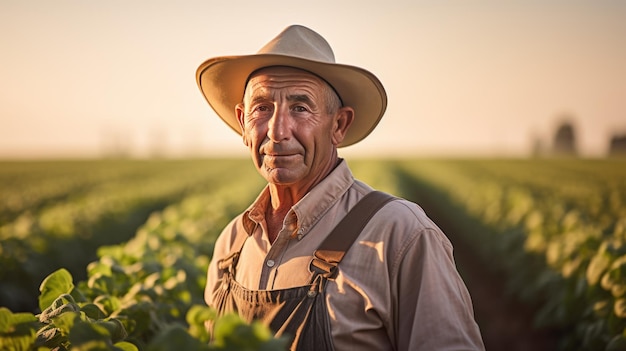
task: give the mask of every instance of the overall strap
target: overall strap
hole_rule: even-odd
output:
[[[234,276],[235,269],[237,265],[240,255],[247,238],[249,237],[248,233],[244,231],[237,231],[235,238],[230,251],[229,255],[218,261],[218,266],[220,270],[227,270]]]
[[[372,191],[364,196],[348,213],[332,231],[320,245],[314,253],[314,257],[310,264],[311,271],[327,278],[331,278],[336,274],[337,266],[345,254],[359,235],[365,226],[378,210],[396,197],[379,191]]]

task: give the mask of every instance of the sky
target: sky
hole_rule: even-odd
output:
[[[289,24],[305,25],[324,36],[333,48],[337,62],[366,68],[380,78],[388,94],[388,110],[373,134],[359,143],[339,150],[342,156],[528,156],[538,140],[547,148],[558,126],[564,122],[573,123],[578,148],[585,157],[605,156],[611,135],[626,134],[626,1],[527,0],[495,1],[430,0],[396,1],[351,0],[291,1],[212,1],[117,0],[97,1],[71,0],[0,0],[0,158],[98,157],[125,154],[136,157],[159,156],[175,157],[248,155],[240,137],[226,126],[213,112],[200,93],[195,82],[195,70],[205,60],[213,56],[253,54]]]

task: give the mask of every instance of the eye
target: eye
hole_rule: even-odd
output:
[[[308,110],[305,106],[299,105],[292,107],[292,111],[300,113],[307,112]]]
[[[261,105],[257,107],[256,106],[255,110],[261,112],[265,112],[270,110],[271,109],[267,106],[265,105]]]
[[[272,108],[270,105],[264,104],[258,104],[260,105],[253,106],[251,113],[251,114],[264,116],[265,115],[272,112]]]

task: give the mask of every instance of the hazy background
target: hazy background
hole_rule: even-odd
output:
[[[487,155],[528,156],[537,140],[548,145],[559,123],[567,119],[574,124],[579,149],[584,156],[597,157],[606,154],[609,139],[613,133],[626,133],[626,1],[434,1],[226,1],[156,1],[0,0],[0,158],[83,157],[126,155],[131,156],[227,156],[247,154],[239,137],[217,118],[198,91],[194,73],[200,63],[212,56],[254,53],[289,24],[307,25],[329,40],[338,62],[361,66],[378,75],[388,91],[389,105],[385,117],[369,138],[342,151],[342,155]]]

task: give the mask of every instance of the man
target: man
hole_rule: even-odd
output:
[[[416,204],[402,199],[387,200],[352,241],[342,237],[348,231],[331,233],[334,227],[373,189],[353,177],[347,165],[338,155],[337,149],[360,141],[374,129],[386,109],[387,99],[383,86],[373,74],[358,67],[336,64],[331,47],[318,33],[301,26],[290,26],[254,55],[210,58],[197,69],[197,82],[208,103],[227,124],[242,136],[257,169],[268,183],[255,202],[225,228],[216,243],[205,292],[206,302],[221,313],[236,312],[248,320],[260,319],[278,334],[292,338],[292,350],[484,350],[479,328],[474,320],[470,296],[455,267],[450,241]],[[328,260],[313,258],[328,237],[352,244],[347,250],[331,247],[325,252],[346,254],[329,264],[335,268],[323,270]]]

